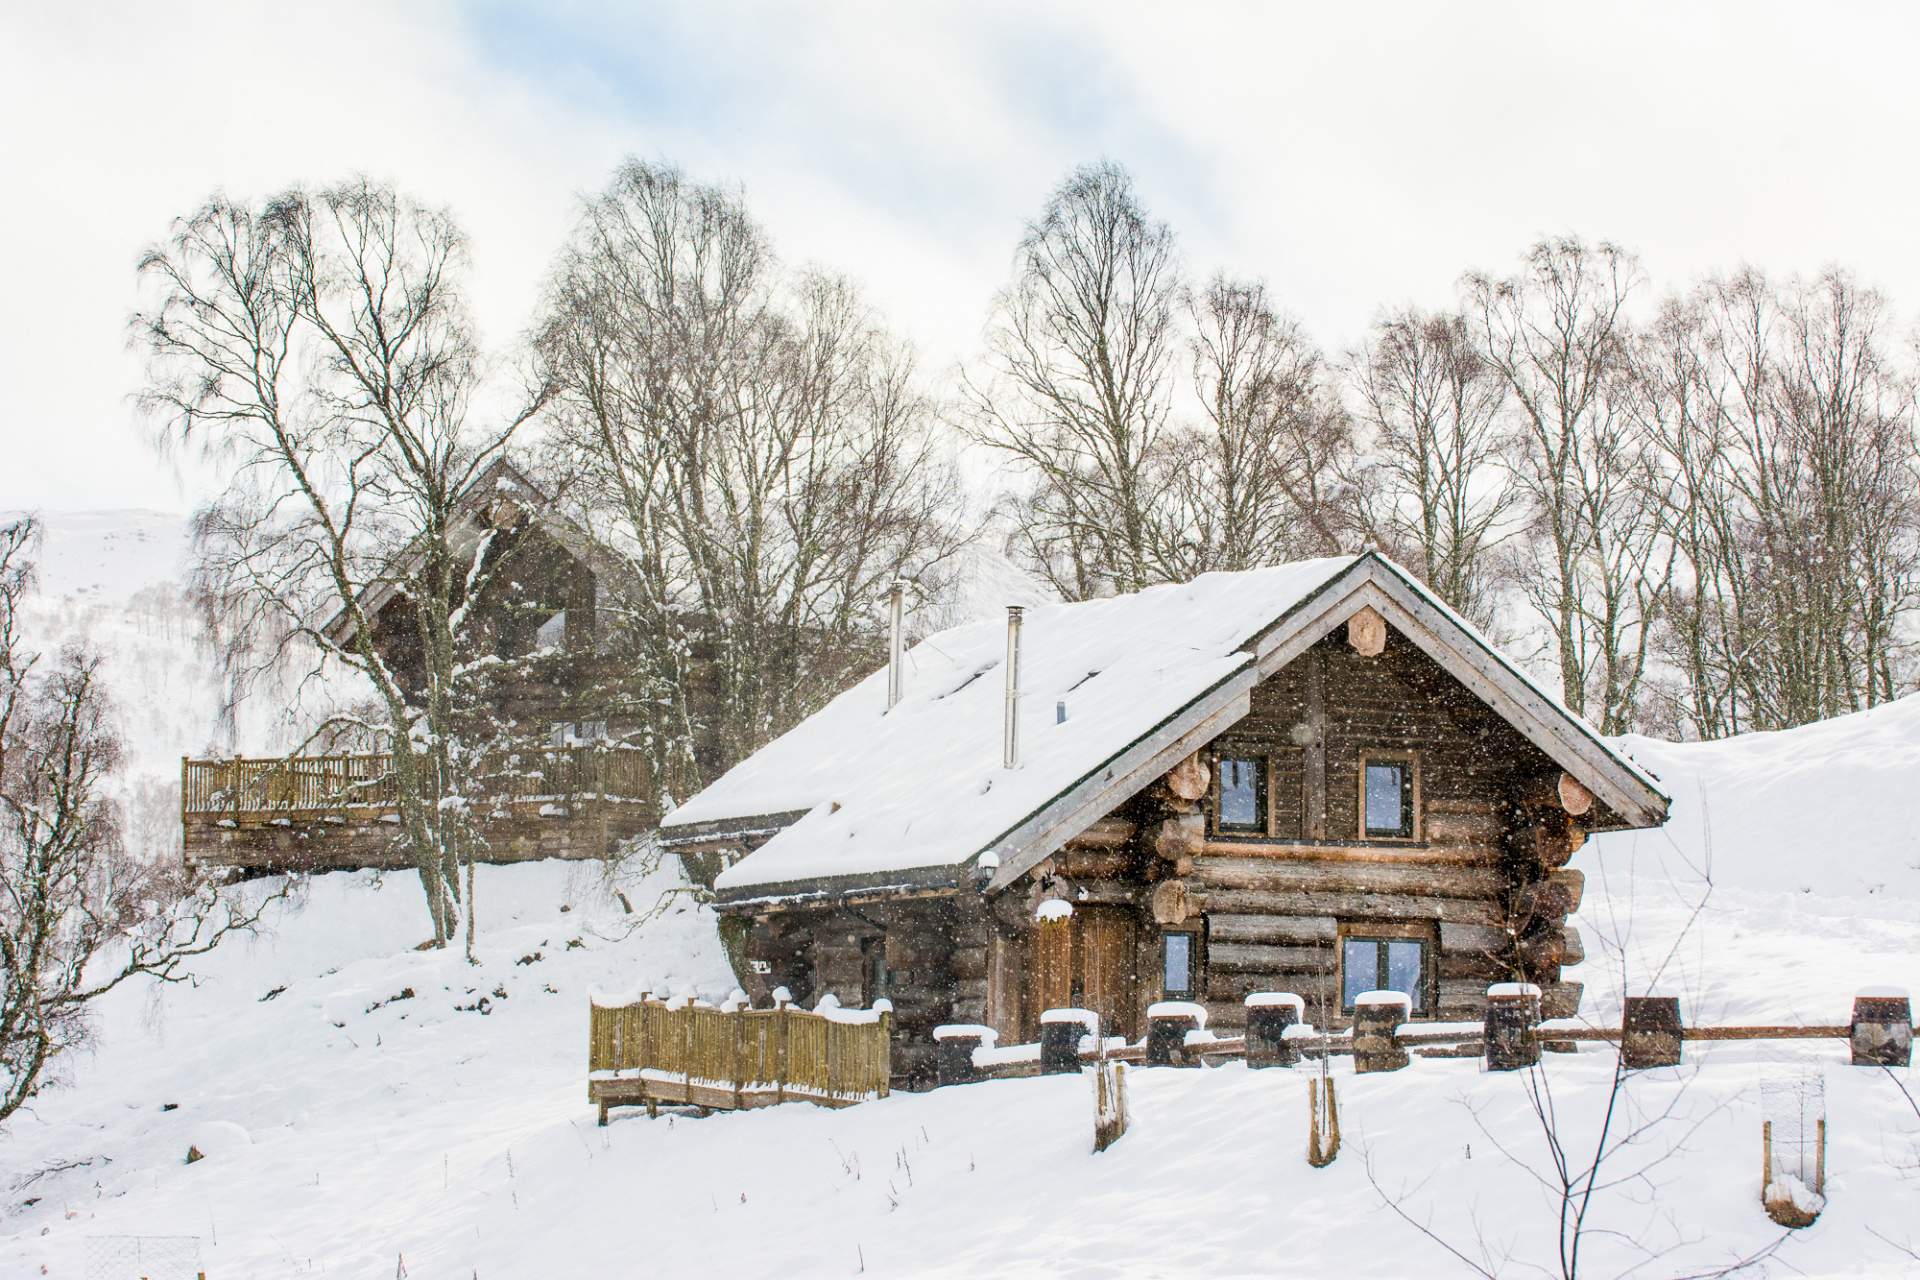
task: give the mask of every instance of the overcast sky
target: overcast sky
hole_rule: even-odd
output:
[[[514,341],[578,200],[628,154],[673,160],[699,178],[739,182],[783,257],[850,273],[937,374],[971,352],[1024,220],[1072,165],[1106,155],[1130,166],[1150,207],[1177,228],[1189,270],[1257,274],[1330,351],[1350,346],[1384,303],[1445,304],[1466,267],[1504,268],[1536,236],[1567,231],[1617,240],[1640,252],[1657,286],[1748,260],[1784,273],[1840,262],[1891,293],[1903,322],[1920,310],[1914,138],[1920,135],[1916,9],[1740,5],[1221,6],[834,4],[543,6],[538,20],[504,4],[8,4],[0,13],[0,279],[0,506],[189,508],[206,493],[206,474],[156,457],[127,400],[140,373],[124,342],[138,251],[216,187],[241,196],[363,171],[455,209],[474,243],[473,296],[489,342]]]

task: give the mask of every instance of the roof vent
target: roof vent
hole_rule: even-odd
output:
[[[903,656],[902,652],[905,581],[896,578],[891,585],[889,593],[889,608],[890,620],[888,672],[886,707],[889,711],[901,700],[903,677]]]
[[[1003,763],[1005,768],[1012,769],[1018,767],[1018,745],[1017,718],[1019,694],[1019,669],[1020,641],[1023,606],[1011,605],[1007,607],[1008,616]]]

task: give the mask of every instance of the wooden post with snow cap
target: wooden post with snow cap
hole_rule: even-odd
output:
[[[1206,1009],[1197,1003],[1176,1000],[1156,1002],[1147,1009],[1148,1031],[1145,1048],[1146,1065],[1199,1065],[1198,1058],[1189,1058],[1185,1051],[1187,1033],[1205,1028]]]
[[[1488,987],[1483,1027],[1483,1039],[1486,1069],[1490,1071],[1509,1071],[1535,1065],[1540,1061],[1541,1048],[1538,1030],[1540,1018],[1541,991],[1539,987],[1529,983],[1497,983]]]
[[[1352,1027],[1352,1041],[1356,1073],[1395,1071],[1407,1067],[1410,1061],[1409,1055],[1396,1038],[1396,1030],[1409,1019],[1411,1000],[1404,992],[1374,990],[1356,996]]]
[[[1677,996],[1628,996],[1624,1002],[1620,1048],[1623,1065],[1630,1070],[1679,1065],[1682,1060],[1684,1034]]]
[[[1853,1065],[1892,1067],[1911,1065],[1912,1021],[1910,1001],[1906,990],[1894,987],[1871,987],[1860,990],[1854,1002],[1850,1030],[1851,1060]]]
[[[1295,1065],[1300,1057],[1298,1045],[1286,1036],[1287,1028],[1304,1024],[1304,1001],[1301,996],[1288,992],[1256,992],[1245,997],[1246,1026],[1245,1035],[1245,1060],[1249,1069]]]
[[[1040,1069],[1042,1074],[1074,1073],[1080,1070],[1079,1043],[1083,1035],[1091,1034],[1097,1041],[1100,1034],[1099,1016],[1092,1011],[1075,1007],[1045,1010],[1040,1017]]]
[[[949,1024],[936,1027],[933,1033],[936,1050],[936,1081],[939,1086],[971,1083],[982,1079],[983,1075],[973,1057],[978,1049],[995,1047],[998,1034],[990,1027],[978,1024]]]

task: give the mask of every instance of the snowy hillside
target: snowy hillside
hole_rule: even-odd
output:
[[[1004,1081],[828,1111],[800,1105],[702,1119],[623,1112],[603,1131],[585,1097],[586,1008],[593,987],[722,994],[733,984],[706,910],[680,905],[628,936],[631,917],[589,866],[537,864],[481,870],[482,966],[410,948],[426,931],[418,886],[410,876],[322,875],[267,936],[211,957],[197,986],[117,993],[102,1010],[98,1050],[0,1136],[0,1274],[86,1280],[90,1237],[194,1235],[210,1279],[341,1276],[449,1280],[624,1276],[1188,1275],[1450,1275],[1464,1270],[1387,1206],[1382,1194],[1504,1274],[1554,1266],[1552,1207],[1520,1161],[1546,1168],[1521,1077],[1483,1074],[1476,1061],[1419,1060],[1405,1073],[1359,1077],[1337,1067],[1345,1147],[1326,1170],[1305,1164],[1305,1091],[1297,1072],[1139,1070],[1133,1077],[1133,1130],[1109,1152],[1092,1156],[1090,1090],[1081,1078]],[[1582,850],[1589,1012],[1605,1014],[1620,939],[1630,987],[1680,993],[1688,1017],[1841,1021],[1858,986],[1920,983],[1920,856],[1909,805],[1920,762],[1920,698],[1795,732],[1706,745],[1626,743],[1677,797],[1666,833],[1599,837]],[[1849,1067],[1840,1043],[1689,1046],[1687,1067],[1635,1076],[1625,1097],[1635,1119],[1667,1111],[1613,1171],[1631,1176],[1597,1200],[1583,1275],[1696,1275],[1766,1250],[1781,1237],[1757,1205],[1762,1079],[1808,1068],[1825,1073],[1830,1206],[1815,1226],[1784,1241],[1756,1274],[1888,1276],[1920,1271],[1899,1245],[1920,1248],[1920,1121],[1885,1072]],[[1557,1106],[1570,1134],[1586,1133],[1605,1102],[1610,1054],[1548,1058]],[[665,871],[621,889],[641,912],[674,882]],[[209,1158],[182,1163],[196,1141]]]
[[[1681,997],[1697,1019],[1841,1022],[1854,990],[1864,985],[1894,983],[1920,992],[1920,729],[1920,694],[1875,709],[1785,732],[1747,735],[1718,743],[1673,744],[1632,736],[1621,743],[1673,795],[1672,817],[1662,830],[1597,836],[1574,861],[1588,879],[1579,919],[1590,959],[1572,975],[1588,983],[1587,1012],[1611,1017],[1624,972],[1628,995],[1653,987]]]
[[[24,610],[27,633],[34,646],[48,653],[67,643],[83,642],[103,657],[103,673],[125,749],[126,764],[118,783],[127,805],[129,833],[137,852],[158,857],[178,850],[180,756],[216,753],[266,753],[290,747],[315,717],[320,691],[310,687],[303,706],[290,697],[291,680],[268,678],[227,714],[228,696],[214,642],[186,592],[190,525],[183,515],[146,510],[42,512],[37,589]]]

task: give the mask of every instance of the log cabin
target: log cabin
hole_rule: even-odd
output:
[[[473,662],[471,670],[495,677],[474,695],[502,758],[483,831],[487,861],[603,857],[621,840],[652,829],[661,812],[652,764],[646,752],[618,745],[634,706],[628,664],[609,644],[604,605],[620,591],[624,576],[617,560],[564,514],[519,470],[503,459],[477,479],[450,532],[450,542],[468,568],[460,582],[482,582],[481,596],[467,605],[458,639]],[[182,758],[182,850],[189,865],[250,869],[411,866],[398,844],[390,757],[375,749],[284,757]],[[416,567],[402,562],[394,574],[363,589],[358,601],[374,632],[374,647],[411,695],[425,687],[419,633],[403,586]],[[352,616],[343,609],[319,628],[328,641],[345,649],[356,641]],[[471,573],[476,556],[485,572]]]
[[[1112,1034],[1139,1037],[1148,1005],[1167,998],[1205,1003],[1214,1028],[1244,1025],[1243,998],[1256,991],[1297,992],[1318,1025],[1345,1026],[1361,992],[1401,990],[1415,1020],[1479,1019],[1489,982],[1522,979],[1542,986],[1546,1016],[1572,1015],[1581,992],[1561,971],[1582,957],[1582,941],[1566,919],[1581,899],[1582,870],[1570,864],[1588,834],[1664,823],[1669,801],[1656,782],[1388,558],[1370,552],[1195,579],[1114,598],[1017,610],[892,649],[891,662],[666,816],[659,837],[667,849],[724,855],[716,906],[742,930],[742,982],[759,999],[784,986],[795,1000],[893,1001],[901,1085],[929,1083],[939,1024],[987,1024],[1006,1042],[1031,1042],[1047,1008],[1089,1008]]]

